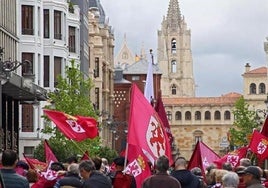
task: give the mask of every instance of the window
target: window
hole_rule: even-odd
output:
[[[171,44],[171,51],[172,53],[176,53],[176,47],[177,49],[176,44],[176,39],[172,39]]]
[[[33,23],[33,6],[26,5],[22,5],[22,11],[21,22],[22,28],[21,28],[23,36],[24,35],[32,35],[34,34]]]
[[[95,107],[98,111],[99,110],[99,106],[100,100],[99,102],[100,93],[99,88],[95,88]]]
[[[260,83],[259,86],[259,94],[265,94],[266,92],[265,84],[264,83]]]
[[[44,13],[44,19],[43,17],[44,21],[44,38],[49,38],[50,32],[49,33],[50,29],[49,24],[50,24],[49,17],[49,9],[44,9],[43,15]]]
[[[24,149],[24,155],[28,157],[33,157],[34,155],[34,146],[25,146]]]
[[[191,112],[190,111],[186,111],[185,114],[185,120],[191,120]]]
[[[61,60],[63,59],[60,57],[54,57],[54,87],[56,87],[57,83],[57,78],[60,74],[61,76],[61,70],[62,64]]]
[[[181,120],[182,119],[181,115],[182,116],[180,111],[177,111],[175,114],[175,120]]]
[[[140,76],[134,75],[136,76],[132,76],[132,80],[135,81],[136,81],[140,80]]]
[[[208,111],[206,111],[205,114],[205,120],[210,120],[211,118],[211,113]]]
[[[76,28],[74,27],[69,26],[69,52],[74,52],[75,53],[76,52],[75,45],[76,45],[75,40],[75,34]]]
[[[94,76],[95,78],[99,77],[99,58],[97,57],[95,57],[95,63]]]
[[[174,59],[171,63],[171,71],[172,73],[176,73],[177,71],[177,64],[175,60]]]
[[[122,59],[128,59],[128,53],[127,52],[123,52],[122,57]]]
[[[33,73],[33,60],[34,54],[32,53],[22,53],[22,62],[24,62],[26,63],[23,63],[22,68],[22,76],[32,75]]]
[[[176,95],[176,86],[177,85],[173,84],[171,90],[172,95]]]
[[[200,111],[196,111],[195,114],[195,120],[201,120],[201,112]]]
[[[219,111],[215,111],[214,116],[215,121],[216,120],[220,120],[221,119],[221,115]]]
[[[166,115],[167,113],[167,118],[170,122],[172,119],[172,113],[169,111],[167,111]]]
[[[250,85],[250,94],[256,94],[256,84],[252,83]]]
[[[60,40],[62,39],[61,26],[61,12],[56,10],[54,12],[54,39],[58,39]]]
[[[33,106],[30,104],[23,104],[22,107],[22,132],[32,132],[34,131],[33,126]]]
[[[49,74],[50,67],[49,62],[49,56],[44,56],[44,87],[49,87],[49,81],[50,75],[49,77],[50,72]]]
[[[225,111],[224,114],[224,120],[230,120],[231,118],[231,116],[230,111]]]

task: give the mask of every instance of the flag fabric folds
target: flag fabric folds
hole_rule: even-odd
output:
[[[195,147],[194,151],[188,164],[188,169],[190,170],[195,167],[199,167],[201,169],[203,177],[205,177],[205,172],[207,167],[215,161],[221,158],[211,149],[201,141],[198,141]]]
[[[268,116],[267,116],[263,125],[263,126],[261,130],[261,134],[267,137],[268,137]]]
[[[44,142],[44,148],[46,159],[46,163],[48,164],[52,162],[58,162],[58,161],[52,150],[49,145],[46,139]]]
[[[125,169],[125,171],[127,174],[131,174],[135,177],[137,188],[141,188],[142,187],[142,183],[145,179],[151,175],[151,172],[150,167],[148,163],[148,161],[146,157],[143,153],[140,147],[133,145],[129,144],[128,146],[128,150],[132,152],[130,152],[128,153],[128,157],[127,157],[129,162]]]
[[[219,167],[217,168],[222,168],[222,164],[227,163],[225,162],[229,162],[232,166],[234,168],[238,166],[239,164],[240,159],[246,157],[247,152],[248,148],[249,147],[242,147],[238,149],[230,152],[218,160],[214,161],[214,163]]]
[[[265,136],[259,132],[255,130],[253,133],[249,146],[249,147],[253,153],[255,153],[259,159],[263,160],[267,158],[268,156],[268,137]]]
[[[93,118],[89,117],[77,116],[72,116],[59,111],[51,110],[44,110],[44,112],[48,117],[51,121],[52,120],[62,133],[69,139],[75,140],[76,141],[80,141],[84,140],[88,138],[94,138],[98,136],[97,121]]]
[[[31,168],[37,171],[37,172],[41,172],[45,170],[46,170],[47,166],[47,163],[40,161],[39,160],[34,158],[26,157],[25,154],[23,154],[24,158],[30,167]]]
[[[145,86],[144,91],[144,95],[146,99],[147,99],[150,104],[154,98],[154,94],[153,81],[153,60],[152,62],[148,62],[148,69],[147,73]],[[152,57],[153,59],[153,56]]]
[[[80,160],[82,161],[85,160],[89,160],[90,159],[89,154],[88,150],[87,152],[86,150]]]
[[[163,124],[159,117],[152,106],[148,102],[144,96],[135,84],[132,84],[131,98],[130,109],[129,121],[128,134],[128,143],[140,147],[148,158],[148,155],[155,160],[160,156],[165,155],[169,158],[171,164],[172,162],[171,150],[169,142],[168,137],[164,129]]]
[[[155,108],[155,110],[158,114],[158,115],[160,118],[162,122],[166,133],[169,139],[170,146],[172,144],[173,140],[173,136],[171,132],[170,126],[168,121],[165,109],[163,103],[161,95],[161,93],[160,93],[157,100]]]

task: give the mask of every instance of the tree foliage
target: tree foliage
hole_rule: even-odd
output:
[[[92,117],[97,118],[96,112],[95,112],[89,96],[90,90],[93,86],[92,81],[90,78],[85,79],[83,74],[80,70],[78,65],[77,67],[72,59],[70,67],[66,66],[65,69],[65,78],[61,74],[57,78],[57,84],[54,92],[51,92],[48,94],[52,104],[44,107],[46,109],[54,109],[58,111],[64,112],[70,115],[75,115],[88,116]],[[92,139],[87,139],[81,142],[77,142],[72,140],[68,140],[56,127],[53,127],[46,125],[42,131],[43,133],[51,135],[48,142],[54,153],[59,161],[63,161],[69,157],[75,155],[83,155],[84,151],[89,151],[90,156],[99,156],[99,154],[104,154],[106,153],[101,153],[101,142],[99,137]],[[44,161],[45,157],[44,152],[44,144],[42,141],[35,150],[33,155],[38,159]],[[100,157],[106,157],[105,154]],[[43,117],[48,121],[47,117]]]
[[[230,142],[231,146],[238,147],[244,146],[247,145],[251,134],[252,134],[253,130],[259,126],[258,122],[256,120],[256,112],[249,109],[249,105],[242,96],[236,101],[233,112],[234,116],[234,121],[233,126],[230,130]]]

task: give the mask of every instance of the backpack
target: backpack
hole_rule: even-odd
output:
[[[127,174],[123,174],[122,172],[116,172],[114,176],[112,176],[114,175],[110,176],[112,180],[113,188],[130,188],[132,181],[132,176]]]

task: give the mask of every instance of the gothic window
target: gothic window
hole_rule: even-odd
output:
[[[99,58],[97,57],[95,57],[95,63],[94,76],[95,78],[99,77],[100,72],[99,67],[100,66],[99,63]]]
[[[171,88],[172,95],[176,95],[176,89],[177,91],[176,86],[174,83]]]
[[[176,44],[176,39],[172,39],[171,44],[171,51],[172,53],[176,53],[176,47],[177,49]]]
[[[205,114],[205,120],[211,120],[211,113],[208,111],[206,111]]]
[[[126,52],[125,51],[122,55],[122,59],[128,59],[128,53]]]
[[[230,111],[225,111],[224,114],[224,120],[230,120],[231,118],[231,116]]]
[[[259,94],[265,94],[265,89],[266,91],[265,84],[264,83],[260,83],[259,86]]]
[[[172,73],[176,73],[177,69],[177,62],[174,60],[172,60],[171,65],[171,71]]]
[[[100,92],[99,88],[95,88],[95,108],[99,110],[100,101],[99,97],[100,99]]]
[[[178,110],[175,114],[175,120],[181,120],[182,118],[181,112],[179,111]]]
[[[32,6],[26,5],[22,5],[22,14],[21,18],[22,34],[25,35],[33,35],[34,33],[33,21],[34,21],[33,15],[34,7]]]
[[[169,111],[167,111],[167,118],[170,122],[172,119],[172,113]]]
[[[220,120],[221,119],[221,115],[219,111],[215,111],[214,116],[215,121],[216,120]]]
[[[256,84],[255,83],[251,83],[250,86],[250,94],[256,94]]]
[[[201,112],[200,111],[196,111],[195,114],[195,120],[201,120]]]
[[[61,11],[59,11],[55,10],[54,13],[54,39],[58,39],[61,40],[62,38],[62,31],[61,27],[62,23],[61,18]]]
[[[44,13],[43,11],[44,17],[44,38],[49,38],[50,32],[49,31],[50,27],[49,26],[50,22],[49,17],[49,9],[44,9]]]
[[[185,120],[191,120],[191,112],[190,111],[186,111],[185,114]]]

